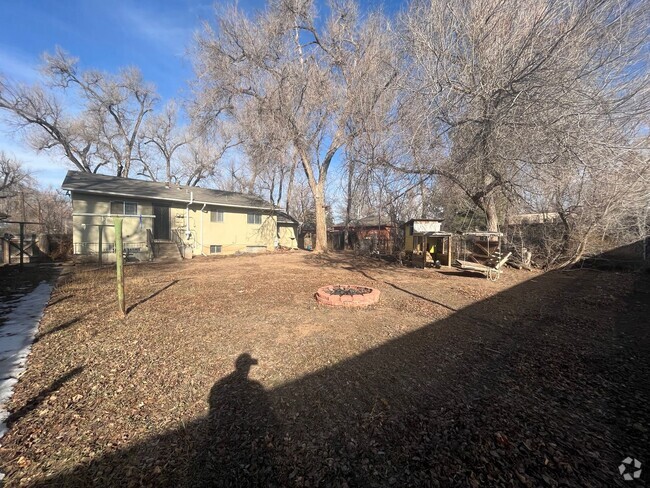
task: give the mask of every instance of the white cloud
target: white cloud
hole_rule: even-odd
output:
[[[22,82],[26,82],[30,83],[36,81],[39,76],[38,68],[40,63],[39,59],[15,51],[0,45],[0,73],[11,78]]]
[[[133,30],[135,34],[162,50],[170,52],[177,56],[184,56],[189,42],[191,40],[194,28],[187,24],[178,23],[182,16],[173,19],[154,12],[144,10],[131,5],[128,7],[124,6],[119,9],[118,13],[122,18]]]

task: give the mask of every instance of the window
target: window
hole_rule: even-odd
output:
[[[137,215],[138,211],[137,210],[137,204],[133,202],[125,202],[124,205],[124,214],[127,215]]]
[[[260,214],[249,214],[251,213],[247,214],[247,220],[248,224],[253,224],[260,225],[262,222],[262,215]]]
[[[213,222],[223,222],[224,220],[224,212],[222,211],[211,211],[210,214],[210,221]]]
[[[115,201],[110,202],[110,214],[117,215],[137,215],[137,203],[133,202]]]
[[[210,245],[210,254],[222,253],[222,245]]]

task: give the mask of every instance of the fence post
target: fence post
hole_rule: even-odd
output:
[[[24,226],[25,226],[24,222],[20,222],[19,224],[20,234],[20,244],[19,263],[19,267],[22,271],[23,268],[24,256],[23,257],[24,247]],[[23,195],[23,203],[24,201],[24,193]]]
[[[122,227],[123,219],[117,216],[114,220],[115,246],[116,259],[117,291],[118,305],[120,310],[125,317],[126,314],[124,287],[124,277],[123,254]]]
[[[103,262],[103,226],[99,224],[98,229],[99,233],[98,238],[98,247],[99,245],[98,254],[98,265],[101,269]]]

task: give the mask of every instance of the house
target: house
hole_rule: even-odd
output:
[[[393,251],[398,231],[398,226],[387,216],[372,215],[357,219],[351,220],[349,227],[348,238],[348,242],[350,246],[363,251],[377,251],[383,253],[389,253]],[[332,226],[328,230],[328,243],[330,249],[339,250],[345,249],[345,236],[346,226],[343,222]]]
[[[113,217],[123,217],[123,239],[127,257],[136,260],[145,260],[163,256],[174,258],[252,252],[270,251],[279,246],[296,249],[297,221],[285,213],[279,212],[268,202],[258,197],[239,193],[109,176],[69,170],[61,187],[71,194],[73,210],[73,249],[75,255],[98,257],[101,248],[101,259],[114,260],[114,246]]]
[[[451,238],[452,234],[441,230],[443,219],[412,219],[403,224],[404,234],[404,250],[413,263],[432,264],[439,260],[441,265],[448,266],[452,266]]]
[[[559,222],[560,218],[559,213],[555,212],[542,212],[538,213],[525,213],[513,215],[509,217],[509,224],[512,225],[539,224],[554,223]]]

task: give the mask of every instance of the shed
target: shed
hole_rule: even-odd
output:
[[[410,257],[413,263],[433,264],[438,260],[442,266],[451,266],[452,262],[451,243],[451,233],[442,231],[441,226],[444,219],[412,219],[403,224],[404,234],[404,248],[408,257]]]

